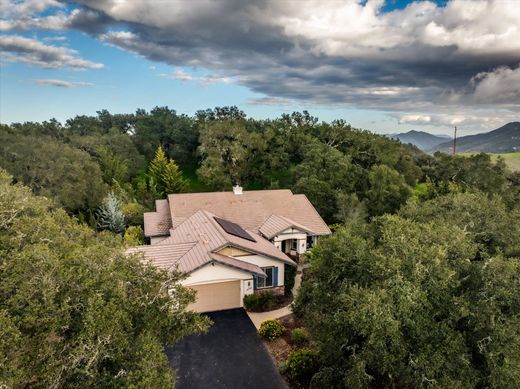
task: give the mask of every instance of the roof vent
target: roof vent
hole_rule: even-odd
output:
[[[236,195],[242,195],[243,192],[243,188],[238,184],[234,186],[233,187],[233,193]]]

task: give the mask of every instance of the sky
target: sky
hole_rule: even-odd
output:
[[[306,110],[321,120],[343,119],[355,127],[382,133],[393,133],[418,130],[439,134],[451,134],[457,125],[459,136],[488,131],[510,122],[520,120],[520,0],[460,0],[444,1],[364,0],[80,0],[73,2],[57,0],[0,0],[0,122],[5,123],[57,119],[61,121],[77,115],[95,115],[98,110],[107,109],[113,113],[129,113],[141,108],[149,110],[156,106],[166,106],[191,116],[199,109],[236,105],[253,118],[275,118],[284,113]]]

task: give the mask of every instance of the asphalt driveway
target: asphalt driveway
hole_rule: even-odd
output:
[[[183,389],[212,388],[245,388],[249,389],[262,388],[282,389],[286,387],[274,363],[263,344],[247,314],[241,309],[236,309],[211,313],[207,315],[215,322],[208,333],[203,335],[194,335],[186,338],[171,348],[167,350],[170,365],[177,370],[177,379],[176,388]]]

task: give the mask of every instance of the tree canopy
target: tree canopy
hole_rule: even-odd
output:
[[[205,331],[209,324],[208,319],[186,310],[187,305],[194,300],[194,292],[181,286],[182,274],[162,271],[134,257],[124,256],[120,239],[107,232],[97,233],[69,216],[46,199],[32,195],[29,189],[19,184],[11,185],[12,178],[0,168],[0,386],[15,387],[79,388],[88,387],[173,387],[174,375],[167,362],[164,347],[170,345],[186,335]]]

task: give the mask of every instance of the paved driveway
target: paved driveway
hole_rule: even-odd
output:
[[[245,388],[249,389],[262,388],[278,389],[285,388],[283,381],[271,358],[258,335],[254,326],[243,309],[236,309],[211,313],[207,315],[215,322],[207,334],[187,337],[173,347],[168,349],[167,353],[171,366],[177,370],[177,379],[176,388],[180,389],[217,388]]]

